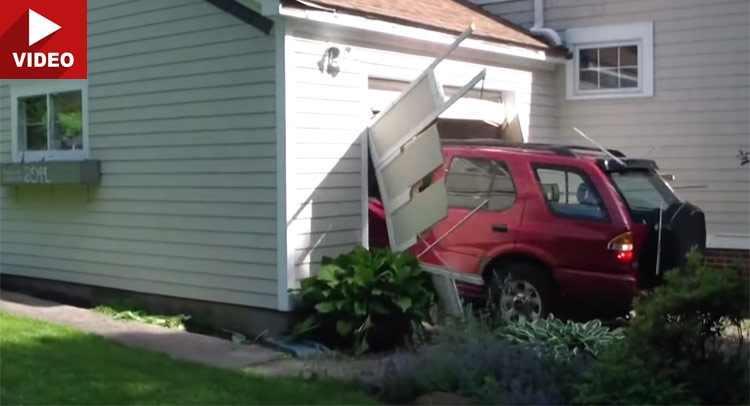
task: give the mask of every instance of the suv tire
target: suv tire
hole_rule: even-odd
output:
[[[496,265],[491,265],[488,271],[487,279],[489,283],[487,298],[488,309],[495,315],[506,321],[531,321],[546,317],[556,305],[556,295],[554,283],[548,273],[536,264],[524,261],[513,261]]]

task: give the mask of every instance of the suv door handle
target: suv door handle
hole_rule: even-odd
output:
[[[492,230],[496,232],[500,232],[504,233],[508,232],[508,228],[507,224],[495,224],[493,225],[492,226]]]

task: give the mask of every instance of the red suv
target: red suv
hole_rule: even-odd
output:
[[[628,305],[639,290],[657,283],[665,270],[681,265],[687,252],[705,247],[705,219],[700,209],[679,199],[657,172],[657,165],[651,160],[629,159],[617,151],[607,153],[588,147],[539,144],[509,144],[497,141],[472,141],[443,142],[444,166],[436,171],[426,183],[444,179],[448,195],[448,216],[425,232],[411,251],[416,254],[425,253],[419,258],[423,262],[483,276],[486,287],[461,284],[462,294],[470,296],[489,296],[504,316],[513,319],[542,317],[555,309],[560,300],[618,305]],[[370,203],[371,246],[388,246],[381,202],[374,195]]]

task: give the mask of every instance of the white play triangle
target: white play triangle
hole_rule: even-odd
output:
[[[29,16],[28,45],[30,46],[60,29],[60,26],[34,11],[29,8]]]

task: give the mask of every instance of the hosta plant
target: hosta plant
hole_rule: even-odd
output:
[[[294,291],[302,312],[309,315],[295,327],[296,334],[314,337],[335,344],[353,347],[356,354],[373,349],[384,349],[406,342],[415,328],[421,328],[422,322],[429,320],[430,310],[435,300],[430,276],[422,271],[415,256],[409,253],[384,250],[368,250],[362,247],[357,248],[334,259],[325,258],[317,274],[301,281],[301,287]]]
[[[599,320],[594,320],[583,323],[577,323],[569,320],[565,322],[555,318],[549,318],[535,321],[518,322],[510,323],[498,329],[497,333],[501,336],[515,341],[541,345],[549,350],[559,359],[566,359],[581,352],[596,356],[605,347],[624,338],[623,329],[611,329],[602,325]]]

